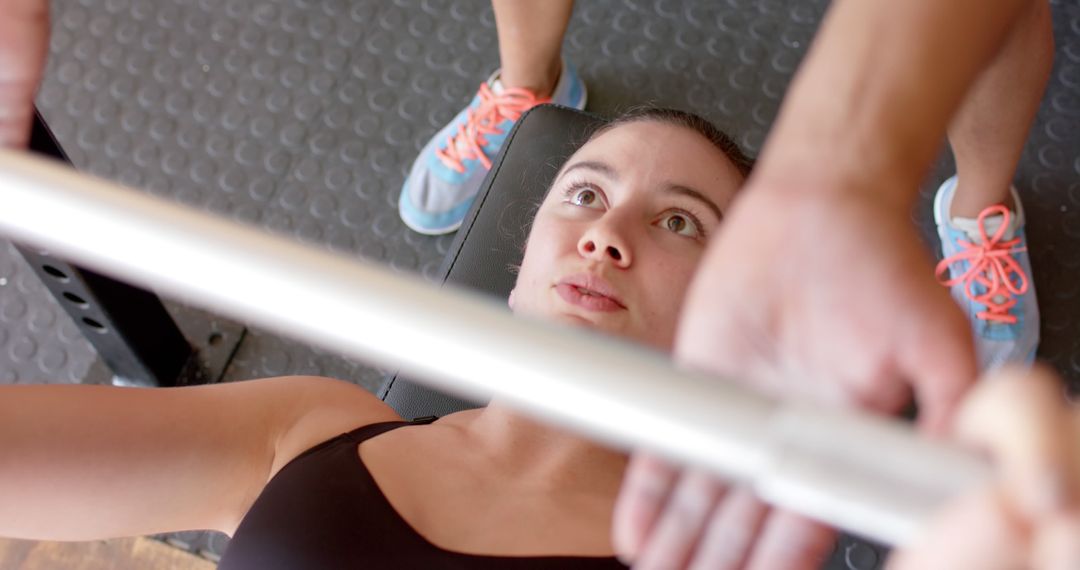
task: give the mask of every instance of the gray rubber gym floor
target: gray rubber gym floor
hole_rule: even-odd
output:
[[[419,148],[469,100],[478,85],[498,64],[493,16],[484,0],[54,0],[51,57],[37,103],[77,168],[227,216],[346,251],[405,272],[432,277],[452,237],[428,238],[410,232],[397,220],[396,199],[405,174]],[[619,1],[587,0],[578,5],[563,48],[589,87],[589,110],[605,114],[633,104],[650,103],[694,110],[721,124],[752,152],[759,150],[789,81],[828,3],[823,0]],[[1053,76],[1016,179],[1027,207],[1029,239],[1043,321],[1041,356],[1065,374],[1075,389],[1080,381],[1080,217],[1080,5],[1070,0],[1052,2],[1058,51]],[[94,353],[16,252],[0,242],[0,382],[81,382],[95,358]],[[381,383],[381,371],[256,330],[248,332],[225,376],[229,380],[288,374],[316,374],[348,379],[373,390]],[[846,542],[836,553],[832,565],[867,569],[879,566],[880,551]],[[214,558],[225,542],[221,536],[186,533],[170,538]],[[932,190],[950,171],[950,159],[944,155],[925,186]],[[927,199],[913,216],[935,244]]]

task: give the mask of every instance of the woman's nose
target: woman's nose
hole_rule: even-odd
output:
[[[583,257],[613,263],[616,267],[625,268],[632,262],[630,249],[624,239],[609,228],[601,226],[592,228],[583,236],[578,245],[579,252]]]

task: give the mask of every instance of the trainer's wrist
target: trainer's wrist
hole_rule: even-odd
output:
[[[920,182],[924,175],[921,166],[899,161],[867,156],[856,151],[833,148],[818,149],[809,143],[788,141],[789,148],[778,149],[758,161],[747,185],[747,193],[766,193],[787,200],[808,198],[819,199],[869,198],[893,204],[899,215],[906,215],[917,198]]]
[[[892,199],[906,202],[914,199],[937,146],[927,144],[925,133],[909,132],[910,127],[899,123],[895,114],[878,111],[869,105],[842,105],[812,85],[787,101],[771,132],[754,170],[754,178],[770,188],[800,188],[799,192],[868,192],[888,195]]]

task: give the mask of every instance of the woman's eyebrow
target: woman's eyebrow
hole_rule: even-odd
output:
[[[710,199],[700,192],[691,188],[684,186],[673,184],[667,186],[665,190],[670,193],[674,193],[684,195],[696,200],[702,203],[715,214],[718,220],[723,221],[723,215],[719,207]]]
[[[605,176],[615,182],[619,180],[618,172],[611,166],[604,162],[590,160],[577,162],[569,166],[557,177],[556,181],[564,177],[570,172],[577,169],[583,169],[595,171]],[[670,184],[664,190],[670,193],[674,193],[687,196],[700,202],[713,212],[718,220],[723,221],[723,215],[721,209],[710,199],[700,192],[688,187],[676,184]]]
[[[581,161],[575,163],[568,167],[559,175],[558,180],[565,176],[570,172],[576,169],[583,168],[583,169],[592,170],[604,175],[613,181],[618,181],[618,175],[614,168],[605,163],[597,161]]]

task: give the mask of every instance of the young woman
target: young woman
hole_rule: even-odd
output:
[[[133,389],[90,386],[13,386],[0,390],[0,535],[19,538],[81,540],[192,529],[215,529],[233,537],[220,565],[224,569],[376,567],[618,567],[610,541],[612,512],[627,457],[568,432],[532,421],[496,401],[484,409],[455,413],[425,425],[407,423],[370,393],[345,382],[309,377],[289,377],[219,385],[169,389]],[[616,122],[595,135],[563,166],[536,215],[510,306],[516,314],[590,328],[669,351],[679,310],[690,277],[747,171],[747,161],[726,137],[697,117],[673,112],[645,112]]]

